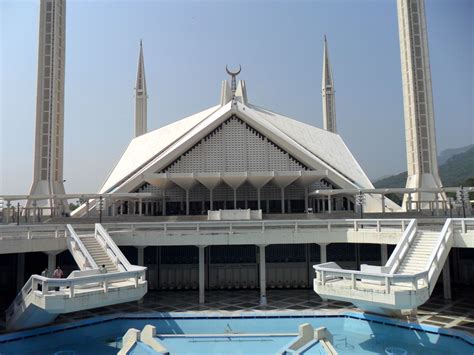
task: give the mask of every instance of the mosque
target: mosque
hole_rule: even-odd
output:
[[[109,215],[127,214],[154,215],[202,215],[214,210],[254,210],[266,214],[283,214],[331,211],[354,211],[357,206],[352,195],[341,195],[331,198],[309,197],[309,192],[318,189],[372,189],[373,185],[336,130],[334,86],[325,39],[322,86],[324,130],[258,106],[249,102],[246,83],[236,78],[241,69],[234,73],[227,70],[232,80],[222,82],[219,104],[151,132],[146,132],[147,95],[142,44],[140,50],[136,87],[136,115],[135,119],[136,135],[99,190],[101,194],[134,193],[149,193],[151,197],[131,200],[108,199],[106,208]],[[367,195],[365,208],[367,212],[381,211],[381,197],[377,195]],[[91,209],[96,209],[94,204],[85,205],[73,212],[73,216],[83,216]],[[400,207],[385,197],[384,206],[387,210],[396,211]]]
[[[322,298],[351,302],[362,309],[384,314],[394,311],[414,310],[429,299],[442,273],[444,298],[451,299],[451,274],[457,283],[472,283],[473,219],[434,218],[427,222],[413,217],[392,219],[384,216],[375,220],[354,219],[354,212],[407,212],[413,202],[420,210],[437,206],[447,198],[438,175],[431,81],[423,0],[398,0],[398,9],[408,165],[408,177],[403,206],[399,206],[376,190],[337,130],[335,89],[327,42],[325,37],[321,88],[323,128],[318,128],[259,106],[249,98],[245,81],[237,79],[243,68],[234,71],[225,67],[230,79],[221,82],[219,104],[152,131],[147,130],[147,90],[143,46],[141,41],[135,90],[135,136],[109,174],[96,194],[86,196],[83,204],[69,214],[67,200],[85,195],[65,195],[63,181],[65,18],[65,0],[42,0],[40,14],[37,105],[34,172],[30,194],[23,196],[6,196],[0,232],[1,255],[0,286],[6,290],[0,301],[11,304],[7,311],[7,328],[21,329],[50,323],[60,314],[140,300],[148,290],[199,290],[199,304],[205,304],[206,290],[227,289],[260,289],[260,305],[266,305],[266,289],[313,288]],[[46,265],[52,270],[60,263],[69,278],[60,280],[39,275]],[[11,201],[28,200],[23,215],[14,211]],[[39,223],[43,214],[53,218],[47,223]],[[99,272],[99,265],[107,265],[108,273]],[[339,191],[341,193],[321,194],[316,191]],[[28,224],[20,226],[21,216]]]

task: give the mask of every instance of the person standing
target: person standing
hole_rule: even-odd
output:
[[[61,268],[59,267],[61,266],[56,266],[58,267],[54,270],[53,274],[53,278],[62,278],[64,274]],[[59,287],[55,287],[55,291],[59,291]]]
[[[107,270],[105,264],[103,264],[100,269],[100,273],[102,274],[106,274],[107,272]]]

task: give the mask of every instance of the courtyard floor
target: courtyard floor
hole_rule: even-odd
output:
[[[141,302],[133,302],[90,310],[61,315],[55,322],[55,324],[65,323],[101,315],[107,315],[115,313],[176,312],[221,312],[226,314],[261,311],[319,311],[323,312],[332,311],[359,311],[352,305],[347,303],[335,301],[324,301],[312,290],[267,290],[267,306],[259,306],[259,290],[218,290],[206,292],[206,304],[198,304],[198,291],[150,291]],[[429,301],[418,309],[418,314],[416,318],[407,318],[407,321],[460,330],[474,334],[474,287],[463,287],[461,288],[453,288],[453,300],[445,300],[442,295],[442,290],[436,290]]]

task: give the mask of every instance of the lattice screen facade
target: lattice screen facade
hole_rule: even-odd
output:
[[[232,117],[226,121],[165,168],[155,172],[158,173],[193,173],[204,172],[208,173],[221,172],[293,171],[312,170],[236,116]],[[233,189],[222,183],[213,190],[213,199],[216,205],[223,208],[234,200],[234,194]],[[239,203],[239,208],[248,208],[248,202],[257,200],[257,190],[249,184],[245,183],[237,189],[237,199]],[[265,211],[265,201],[281,201],[281,189],[270,182],[261,189],[262,207]],[[209,201],[209,189],[197,183],[189,192],[190,201],[196,202]],[[285,189],[285,198],[292,200],[304,200],[305,196],[304,188],[295,184],[292,184]],[[183,203],[185,199],[185,191],[179,187],[174,187],[166,190],[166,201],[171,202]],[[149,184],[145,184],[135,192],[148,192],[161,193],[159,188]],[[311,189],[334,188],[327,180],[312,184]]]

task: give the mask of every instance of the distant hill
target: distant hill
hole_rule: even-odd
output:
[[[474,179],[474,145],[469,145],[469,146],[453,149],[444,150],[438,157],[439,171],[440,177],[444,186],[451,186],[470,185],[466,182],[470,179]],[[380,179],[374,183],[374,187],[388,187],[405,187],[407,176],[407,171],[401,173]]]
[[[438,165],[440,166],[447,162],[450,158],[461,153],[463,153],[473,148],[474,148],[474,144],[458,148],[448,149],[444,150],[439,154],[438,159]]]

